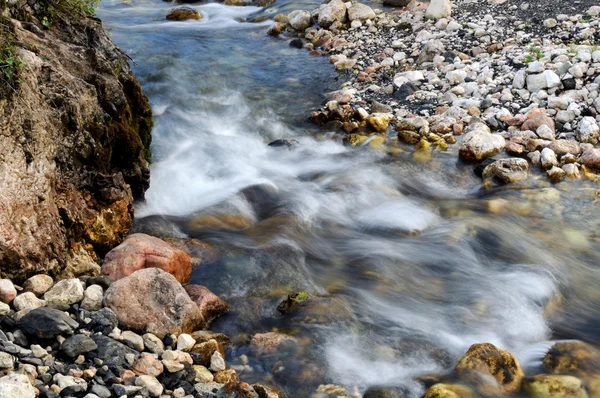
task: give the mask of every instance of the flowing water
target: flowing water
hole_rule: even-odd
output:
[[[292,397],[309,397],[320,384],[335,383],[355,394],[375,385],[401,386],[409,396],[420,397],[424,388],[413,379],[424,374],[448,371],[473,342],[489,342],[514,352],[533,373],[552,339],[577,338],[600,344],[598,247],[597,186],[585,181],[552,186],[534,174],[525,186],[484,190],[469,166],[457,162],[455,148],[424,163],[411,160],[411,148],[398,145],[384,152],[371,147],[349,148],[307,123],[307,114],[321,103],[323,93],[341,84],[326,57],[313,57],[265,34],[269,23],[246,23],[241,20],[297,8],[316,8],[316,2],[277,2],[266,10],[250,7],[230,7],[214,3],[192,5],[205,15],[201,21],[169,22],[163,18],[173,5],[157,0],[103,1],[98,13],[115,42],[135,60],[134,68],[155,113],[151,186],[145,203],[136,204],[137,229],[166,237],[197,238],[211,245],[204,253],[191,282],[203,284],[232,304],[232,311],[210,327],[234,337],[228,359],[245,381],[264,381],[281,387]],[[293,335],[298,341],[270,355],[253,353],[248,344],[250,335],[276,330]],[[283,316],[275,308],[288,294],[304,290],[313,296],[303,308]],[[266,145],[281,138],[300,142],[291,149]]]

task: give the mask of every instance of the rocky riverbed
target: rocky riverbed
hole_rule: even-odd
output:
[[[340,132],[339,139],[352,146],[370,146],[393,155],[400,150],[408,150],[416,160],[427,161],[439,151],[457,152],[461,160],[474,163],[486,186],[526,181],[529,174],[538,175],[543,171],[552,182],[585,178],[597,181],[600,168],[600,151],[597,147],[600,130],[600,96],[599,6],[588,2],[550,5],[534,2],[494,1],[485,3],[470,1],[433,1],[429,4],[413,1],[392,12],[383,12],[362,4],[344,3],[340,0],[331,2],[315,10],[302,10],[278,16],[269,33],[293,38],[291,45],[307,48],[315,56],[328,56],[344,81],[340,90],[328,94],[325,106],[310,116],[313,123]]]

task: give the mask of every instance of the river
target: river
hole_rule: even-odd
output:
[[[265,33],[270,23],[239,22],[262,11],[254,7],[228,7],[217,3],[191,5],[205,15],[201,21],[169,22],[163,17],[175,5],[157,0],[103,1],[97,12],[115,43],[135,60],[133,68],[149,98],[155,115],[152,150],[151,183],[145,202],[136,205],[137,228],[162,236],[195,237],[211,244],[216,254],[196,268],[191,281],[205,285],[232,304],[232,311],[210,327],[234,337],[227,361],[238,368],[241,381],[265,381],[283,388],[291,397],[309,397],[320,384],[338,384],[355,393],[377,385],[400,386],[408,396],[421,396],[424,388],[413,378],[449,370],[473,342],[489,342],[515,353],[532,373],[552,340],[577,338],[594,343],[600,342],[599,244],[596,187],[584,181],[553,186],[534,174],[525,186],[484,191],[470,166],[456,162],[456,148],[424,164],[411,160],[409,147],[394,155],[369,148],[348,148],[307,122],[308,113],[319,106],[326,91],[339,88],[341,81],[326,57],[315,57]],[[252,354],[247,345],[252,333],[282,330],[298,339],[294,348],[269,356]],[[281,316],[275,308],[290,292],[306,291],[317,298],[294,316]],[[317,8],[317,2],[278,2],[262,14],[297,8]],[[209,227],[223,217],[244,227],[233,231]],[[300,143],[292,148],[267,146],[274,139],[295,139]]]

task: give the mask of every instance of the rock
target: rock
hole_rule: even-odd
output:
[[[587,116],[583,117],[579,123],[577,130],[577,137],[580,142],[595,144],[598,143],[599,135],[600,131],[600,127],[594,117]]]
[[[404,398],[405,395],[400,389],[392,387],[371,387],[364,393],[363,398]]]
[[[196,303],[204,320],[205,324],[209,323],[214,319],[230,311],[230,305],[213,293],[207,288],[203,286],[194,284],[184,286],[184,288],[192,301]]]
[[[385,6],[394,7],[405,7],[412,1],[410,0],[384,0],[383,3]]]
[[[554,131],[547,125],[543,124],[537,128],[536,133],[541,139],[549,140],[553,141],[555,139],[554,135]]]
[[[135,383],[136,386],[143,387],[147,389],[150,397],[159,397],[162,395],[164,388],[160,382],[154,377],[149,375],[142,375],[137,377]]]
[[[11,303],[17,295],[17,292],[13,284],[10,280],[6,279],[0,279],[0,301],[7,304]]]
[[[257,357],[267,356],[287,353],[295,351],[297,344],[297,340],[290,336],[281,333],[267,332],[268,333],[255,334],[252,338],[250,344],[250,351]]]
[[[517,158],[509,158],[505,159],[501,159],[492,163],[484,168],[482,175],[484,179],[495,177],[505,183],[510,183],[519,182],[527,179],[529,164],[525,159]]]
[[[218,351],[224,356],[225,354],[222,345],[214,339],[213,339],[196,344],[193,348],[192,351],[198,355],[198,362],[202,365],[206,366],[210,366],[212,356],[214,352]]]
[[[89,311],[97,311],[101,309],[102,305],[104,292],[102,287],[98,285],[90,285],[85,289],[83,299],[81,303],[81,307]]]
[[[74,330],[79,327],[79,324],[62,311],[49,308],[44,307],[34,309],[24,316],[19,322],[20,329],[30,336],[45,339],[50,339],[63,334],[72,334]]]
[[[144,387],[137,386],[118,384],[114,384],[113,383],[112,388],[117,397],[130,396],[134,396],[141,392],[142,388]]]
[[[38,296],[42,295],[52,288],[53,284],[53,280],[49,275],[40,274],[31,277],[24,282],[23,287],[24,292],[31,292]]]
[[[91,338],[81,334],[77,334],[68,338],[62,343],[60,347],[61,351],[71,358],[75,358],[81,355],[97,349],[97,345]]]
[[[72,279],[68,279],[59,281],[48,291],[44,295],[44,300],[50,304],[58,304],[71,305],[80,302],[83,298],[84,292],[84,288],[80,280],[76,278]]]
[[[150,352],[154,353],[160,356],[164,353],[164,345],[161,339],[151,333],[147,333],[142,336],[144,345],[146,350]]]
[[[391,114],[379,113],[373,113],[367,117],[367,121],[375,131],[382,132],[386,131],[393,117]]]
[[[162,362],[163,365],[165,370],[170,373],[176,373],[181,371],[185,368],[184,364],[178,362],[173,360],[163,359]]]
[[[248,384],[244,382],[235,381],[224,385],[217,395],[217,398],[259,398],[259,396],[252,387]]]
[[[551,182],[557,182],[561,180],[566,176],[566,172],[563,169],[556,166],[554,166],[547,170],[546,172]]]
[[[182,250],[177,249],[160,239],[144,234],[137,233],[129,236],[123,243],[112,250],[106,255],[104,263],[102,267],[102,273],[109,276],[115,281],[129,275],[136,271],[146,268],[158,268],[173,275],[179,282],[184,283],[188,281],[191,275],[192,267],[189,255]]]
[[[28,377],[24,375],[15,373],[10,373],[10,374],[0,378],[0,398],[36,398],[36,392],[30,383]]]
[[[104,300],[104,304],[115,312],[120,323],[131,329],[152,333],[161,338],[168,334],[188,333],[203,325],[202,316],[198,307],[190,298],[183,288],[172,275],[158,268],[147,268],[135,272],[128,276],[113,283],[106,293]]]
[[[600,170],[600,149],[596,148],[589,148],[580,156],[579,161],[582,164],[588,167],[593,169]]]
[[[289,25],[293,28],[299,31],[303,31],[312,25],[312,16],[310,12],[305,10],[296,10],[289,13],[287,17]]]
[[[549,169],[553,167],[558,165],[558,160],[556,156],[556,155],[552,149],[546,147],[546,148],[542,149],[541,154],[541,159],[540,157],[541,164],[544,169]]]
[[[278,36],[284,31],[285,27],[284,25],[278,22],[274,22],[271,26],[267,31],[267,34],[271,36],[276,37]]]
[[[532,74],[528,75],[526,79],[527,85],[527,89],[532,92],[560,86],[561,81],[560,78],[554,71],[547,70],[539,74]]]
[[[220,371],[225,370],[226,367],[224,358],[223,357],[220,352],[216,351],[215,351],[211,357],[210,368],[211,371],[216,372]]]
[[[581,175],[579,169],[575,164],[570,163],[562,166],[562,168],[565,172],[566,173],[566,177],[573,180],[577,180],[581,178]]]
[[[354,21],[358,20],[359,21],[374,20],[376,16],[372,8],[364,4],[360,3],[355,3],[350,7],[348,9],[348,18],[350,21]]]
[[[203,17],[200,12],[190,7],[183,6],[173,9],[169,11],[166,17],[167,20],[178,21],[183,21],[192,19],[193,20],[199,20]]]
[[[97,395],[100,398],[110,398],[112,394],[111,393],[109,389],[104,386],[97,384],[93,384],[90,389],[90,393]]]
[[[120,336],[120,338],[124,344],[138,351],[143,351],[145,347],[144,346],[144,341],[142,337],[136,333],[129,331],[123,331]]]
[[[164,369],[163,363],[159,360],[153,355],[148,353],[142,353],[140,357],[134,363],[132,369],[136,374],[141,375],[148,375],[156,377],[163,373]]]
[[[434,19],[449,18],[451,14],[452,9],[452,5],[450,0],[431,0],[431,1],[424,15],[428,18]]]
[[[573,140],[560,139],[552,142],[547,147],[555,152],[557,156],[561,157],[568,154],[578,155],[581,151],[580,147],[577,141]]]
[[[555,374],[570,375],[579,375],[583,376],[593,374],[600,372],[600,350],[584,342],[575,341],[556,342],[543,359],[543,367],[550,372]]]
[[[201,398],[216,398],[218,393],[221,391],[224,385],[218,383],[211,382],[207,383],[199,383],[194,385],[194,388]]]
[[[465,135],[464,139],[459,149],[459,156],[465,160],[474,161],[480,161],[486,158],[491,157],[499,153],[506,145],[506,141],[501,135],[495,134],[491,134],[487,126],[479,124]]]
[[[332,0],[328,3],[320,6],[319,11],[318,22],[320,26],[325,28],[329,28],[333,23],[338,22],[344,23],[346,19],[346,6],[344,2],[340,0]]]
[[[178,336],[177,341],[177,350],[185,351],[189,351],[193,348],[196,343],[196,341],[192,336],[188,334],[183,333]]]
[[[149,182],[148,162],[152,114],[146,98],[132,73],[125,55],[111,42],[100,21],[77,12],[66,12],[66,17],[53,20],[53,30],[45,30],[42,35],[28,34],[18,38],[19,57],[23,62],[21,83],[17,95],[10,97],[2,96],[7,101],[0,113],[0,157],[3,171],[0,175],[0,269],[4,278],[22,280],[39,273],[69,277],[85,269],[92,271],[96,265],[94,260],[121,241],[130,228],[133,217],[132,207],[134,199],[142,199]],[[33,6],[19,16],[24,20],[33,20]],[[4,34],[14,28],[7,17],[9,23]],[[23,131],[36,132],[25,138]],[[44,78],[51,69],[51,79]]]
[[[11,312],[11,308],[9,305],[2,302],[0,302],[0,316],[5,316],[10,314]]]
[[[93,312],[89,314],[91,321],[87,326],[89,328],[95,331],[101,331],[106,334],[111,333],[114,328],[118,326],[118,319],[115,313],[111,309],[107,308],[102,308],[101,310]]]
[[[582,385],[582,381],[575,377],[566,375],[538,375],[534,377],[524,379],[523,384],[523,390],[528,393],[530,397],[537,398],[588,398],[588,394]]]
[[[215,382],[225,384],[239,380],[236,371],[233,369],[224,369],[226,370],[219,371],[214,374],[214,380]]]
[[[200,365],[193,365],[193,369],[194,369],[196,373],[195,380],[196,381],[200,383],[208,383],[213,382],[214,378],[213,374],[204,366]]]
[[[443,384],[439,383],[430,387],[427,391],[424,398],[474,398],[478,396],[475,392],[468,387],[456,384]]]
[[[554,120],[550,117],[544,114],[537,117],[527,119],[521,126],[521,130],[524,131],[529,130],[536,131],[543,125],[547,125],[554,134],[555,128]]]
[[[15,357],[5,352],[0,352],[0,369],[7,370],[12,370],[14,366],[15,361]]]
[[[99,358],[103,360],[105,365],[112,367],[122,367],[126,365],[130,366],[139,356],[138,352],[115,340],[109,337],[101,335],[92,335],[91,337],[96,343],[98,348],[89,355],[92,358]],[[128,363],[128,357],[133,357],[134,359],[132,363]]]

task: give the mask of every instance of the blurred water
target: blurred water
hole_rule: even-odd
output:
[[[551,187],[544,178],[531,177],[526,187],[484,193],[470,166],[456,163],[455,148],[424,165],[411,160],[409,147],[394,157],[368,147],[348,149],[308,124],[306,115],[320,103],[323,93],[339,86],[328,60],[289,47],[286,41],[265,36],[268,23],[241,23],[239,19],[303,7],[317,7],[317,2],[277,2],[267,9],[230,7],[214,3],[192,5],[205,15],[201,21],[168,22],[163,18],[174,5],[157,0],[132,0],[130,4],[105,0],[98,12],[116,43],[136,61],[134,69],[155,111],[152,175],[146,202],[136,205],[137,223],[159,235],[198,237],[213,245],[217,254],[193,272],[192,282],[203,284],[232,303],[233,311],[212,327],[236,337],[275,329],[286,331],[300,339],[298,353],[275,358],[251,357],[251,368],[242,371],[240,379],[276,383],[295,397],[308,397],[320,383],[336,383],[358,392],[374,385],[402,386],[410,396],[419,396],[424,388],[412,379],[423,374],[447,371],[472,343],[487,341],[522,355],[522,361],[532,369],[538,366],[551,338],[579,338],[598,342],[598,222],[595,213],[596,187],[584,182]],[[323,296],[318,305],[297,316],[283,317],[274,309],[285,296],[300,289]],[[233,216],[243,226],[232,231],[206,227],[207,217]],[[239,337],[227,359],[234,365],[241,354],[249,353],[246,339]],[[272,139],[293,138],[300,142],[294,149],[266,146]]]

